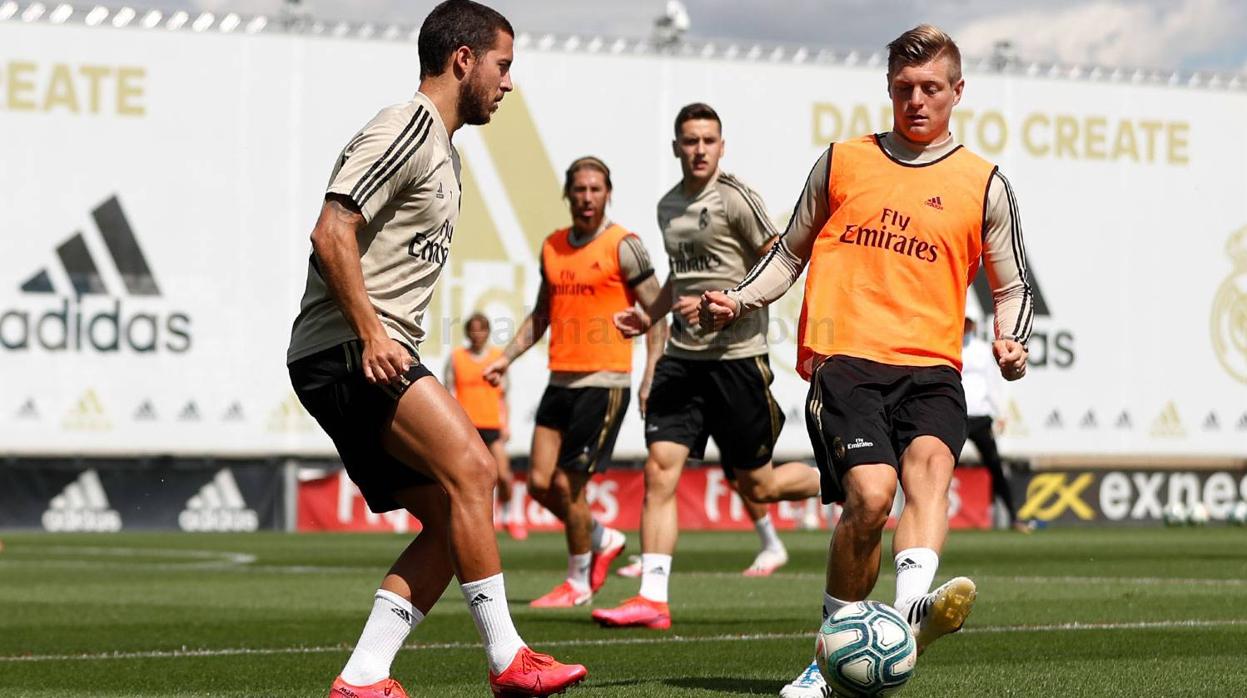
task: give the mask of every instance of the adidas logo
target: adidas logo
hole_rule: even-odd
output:
[[[943,210],[942,202],[940,196],[935,196],[925,201],[925,205],[941,211]]]
[[[117,197],[113,195],[90,212],[106,255],[95,254],[82,232],[77,232],[54,248],[55,260],[19,284],[24,301],[20,307],[0,308],[0,347],[12,351],[25,351],[37,348],[51,352],[84,352],[116,353],[125,350],[137,353],[164,351],[183,353],[191,348],[191,319],[185,312],[159,313],[161,291]],[[102,258],[112,264],[100,264]]]
[[[63,421],[64,428],[68,430],[85,431],[106,431],[111,429],[112,425],[106,414],[102,403],[94,390],[88,389],[66,415]]]
[[[1046,427],[1052,429],[1058,429],[1063,428],[1062,418],[1057,410],[1053,410],[1046,419],[1045,424]]]
[[[199,492],[188,500],[185,508],[178,516],[179,527],[185,531],[215,531],[222,532],[255,531],[259,528],[258,514],[253,510],[248,508],[231,471],[226,468],[217,472],[213,479],[202,487]]]
[[[1164,407],[1153,423],[1150,433],[1155,437],[1185,437],[1185,430],[1182,425],[1180,417],[1174,402],[1170,401]]]
[[[492,601],[492,598],[488,596],[483,592],[478,594],[470,601],[469,606],[474,608],[482,604]]]
[[[1080,427],[1086,429],[1094,429],[1098,427],[1098,423],[1093,410],[1089,410],[1080,421]]]
[[[1207,431],[1220,431],[1220,424],[1215,412],[1210,412],[1207,416],[1203,424],[1203,429]]]
[[[122,521],[118,512],[111,509],[98,475],[94,469],[83,472],[76,480],[68,484],[62,492],[51,500],[49,507],[42,515],[42,523],[45,530],[53,532],[116,532],[122,530]]]
[[[1118,417],[1114,426],[1119,429],[1132,429],[1133,427],[1131,418],[1128,412],[1123,411]]]
[[[268,432],[305,432],[314,430],[315,424],[303,409],[295,393],[290,393],[284,401],[279,404],[270,412],[268,420]]]
[[[200,421],[200,414],[197,406],[194,401],[190,401],[182,409],[178,416],[178,421]]]
[[[237,402],[233,402],[227,410],[222,419],[228,422],[243,421],[245,418],[244,412],[241,404]]]
[[[412,616],[410,612],[404,609],[396,607],[392,607],[391,611],[399,617],[405,622],[409,625],[412,623]]]
[[[896,568],[898,572],[919,567],[919,564],[911,558],[906,557],[899,562]]]
[[[37,420],[40,416],[37,406],[33,398],[28,398],[17,411],[16,415],[17,419],[28,420]]]
[[[157,415],[154,406],[150,400],[145,400],[136,411],[134,415],[134,420],[139,421],[151,421],[156,419]]]

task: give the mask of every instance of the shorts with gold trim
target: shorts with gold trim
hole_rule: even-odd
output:
[[[785,421],[783,412],[773,398],[770,388],[773,378],[767,355],[739,359],[717,360],[695,360],[665,355],[657,362],[650,394],[646,407],[646,445],[661,442],[672,442],[689,447],[691,458],[702,459],[708,439],[714,437],[725,472],[731,477],[733,470],[755,470],[771,461],[774,446]]]
[[[393,494],[408,488],[433,483],[433,479],[411,468],[387,452],[382,445],[382,437],[393,417],[397,404],[407,389],[417,381],[433,375],[412,351],[413,361],[407,372],[389,384],[369,384],[363,373],[362,342],[352,341],[329,348],[292,362],[288,367],[293,388],[302,404],[332,439],[349,476],[359,489],[371,511],[381,513],[402,508]]]
[[[834,356],[823,362],[811,377],[807,405],[806,421],[821,475],[821,490],[824,503],[841,502],[845,499],[841,481],[849,469],[862,464],[887,464],[898,470],[905,450],[918,436],[929,435],[940,439],[957,458],[967,437],[966,404],[959,372],[948,366],[896,366],[848,356]]]
[[[593,387],[573,388],[549,385],[544,393],[537,410],[535,421],[537,425],[561,431],[562,439],[557,466],[568,471],[594,473],[603,471],[609,463],[630,399],[630,389]]]

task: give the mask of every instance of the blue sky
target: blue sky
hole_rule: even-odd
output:
[[[986,55],[997,40],[1010,40],[1021,59],[1134,67],[1247,72],[1247,0],[884,0],[684,0],[693,21],[689,35],[696,38],[814,44],[846,49],[877,50],[906,28],[925,21],[939,25],[956,38],[967,56]],[[634,37],[649,36],[654,18],[664,13],[665,0],[494,0],[491,4],[509,16],[519,31],[612,35]],[[427,0],[301,0],[302,10],[322,18],[418,23],[435,3]],[[138,0],[136,6],[264,13],[278,12],[286,0]]]

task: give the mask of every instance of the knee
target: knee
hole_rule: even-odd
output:
[[[882,529],[886,523],[891,512],[895,496],[895,488],[884,487],[880,486],[860,490],[850,494],[845,504],[843,517],[860,527],[870,530]]]
[[[645,486],[645,497],[647,501],[664,501],[674,496],[675,484],[678,480],[679,470],[654,458],[648,458],[644,467]]]
[[[487,495],[492,498],[494,489],[498,481],[497,465],[486,452],[478,453],[470,451],[460,462],[446,488],[448,493],[452,497],[468,495]]]
[[[779,501],[779,492],[772,482],[759,480],[747,479],[741,479],[737,485],[737,491],[745,498],[751,501],[759,503],[769,503]]]

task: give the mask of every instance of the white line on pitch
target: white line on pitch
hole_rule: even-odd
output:
[[[345,645],[328,646],[264,648],[187,649],[97,653],[93,654],[33,655],[0,657],[0,663],[178,658],[312,654],[346,652],[351,648]],[[1202,620],[1194,619],[1174,621],[1147,621],[1112,623],[1072,623],[971,627],[961,631],[966,634],[1031,633],[1081,631],[1106,631],[1247,626],[1247,619]],[[596,639],[556,640],[537,643],[538,649],[552,647],[651,645],[751,641],[773,641],[794,640],[812,637],[812,632],[795,633],[725,634],[705,636],[668,635],[657,637],[639,637]],[[481,646],[476,642],[410,643],[403,648],[410,650],[458,650],[477,649]]]

